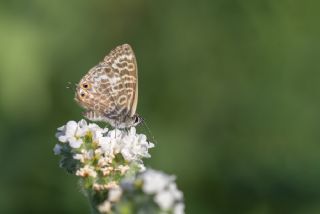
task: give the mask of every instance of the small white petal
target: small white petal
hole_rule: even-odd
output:
[[[75,135],[74,134],[78,126],[76,122],[74,121],[69,121],[66,125],[66,130],[65,132],[67,136]]]
[[[86,120],[83,119],[79,121],[78,124],[80,128],[84,128],[87,127],[87,123]]]
[[[61,153],[62,146],[58,144],[56,144],[53,150],[55,155],[60,155]]]
[[[75,154],[74,156],[73,154],[73,159],[79,160],[79,161],[83,163],[85,159],[83,155],[84,154]]]
[[[70,147],[75,148],[80,148],[81,144],[83,143],[81,139],[77,139],[73,137],[74,138],[70,138],[69,141],[69,143]]]
[[[56,133],[56,137],[57,137],[59,141],[64,143],[68,142],[70,138],[75,136],[75,135],[78,125],[75,121],[68,121],[66,125],[58,128],[58,132]]]
[[[66,143],[68,141],[68,137],[64,135],[60,135],[60,137],[57,133],[58,140],[63,143]]]
[[[62,126],[56,129],[59,131],[64,131],[65,129],[65,125]]]

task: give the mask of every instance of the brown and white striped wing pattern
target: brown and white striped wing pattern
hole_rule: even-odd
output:
[[[88,94],[82,99],[81,97],[79,103],[84,107],[90,111],[95,112],[96,117],[105,117],[119,121],[123,120],[123,118],[134,115],[136,110],[137,102],[137,89],[138,85],[137,78],[137,67],[135,55],[130,45],[125,44],[114,48],[104,59],[104,60],[90,70],[81,80],[79,84],[80,89],[87,85],[87,87],[83,89]]]
[[[118,95],[116,101],[121,111],[123,111],[130,116],[134,115],[136,111],[138,94],[138,78],[136,58],[132,49],[127,43],[123,45],[119,46],[113,50],[104,58],[104,62],[111,66],[114,73],[119,75],[111,84],[118,90],[117,95]]]

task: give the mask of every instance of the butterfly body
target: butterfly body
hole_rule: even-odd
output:
[[[103,121],[108,123],[112,126],[118,128],[125,128],[137,125],[142,121],[141,117],[136,114],[137,101],[138,97],[138,80],[136,59],[133,51],[130,45],[124,44],[125,45],[118,46],[107,55],[102,62],[95,66],[82,78],[77,86],[75,97],[75,100],[85,109],[84,116],[90,120],[95,121]]]

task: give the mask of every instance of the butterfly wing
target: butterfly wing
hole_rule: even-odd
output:
[[[90,70],[81,80],[78,86],[76,100],[90,112],[95,112],[93,113],[87,113],[88,118],[99,119],[106,117],[121,122],[128,116],[132,117],[135,113],[137,104],[137,70],[136,59],[132,49],[129,45],[125,44],[114,48],[104,59],[104,60]],[[81,93],[85,93],[85,96],[81,97]]]
[[[119,89],[117,96],[116,105],[118,109],[120,114],[128,115],[131,117],[135,114],[137,105],[138,95],[138,89],[137,91],[138,86],[137,65],[135,55],[130,45],[124,44],[125,45],[118,46],[107,55],[104,60],[112,69],[114,73],[119,74],[117,80],[113,82],[116,88]]]

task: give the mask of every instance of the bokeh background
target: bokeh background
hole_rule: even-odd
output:
[[[53,1],[33,0],[0,0],[0,209],[0,213],[12,214],[21,213],[89,213],[89,208],[77,185],[77,179],[58,167],[59,158],[53,155],[52,149],[56,142],[55,129],[70,120],[81,120],[81,109],[73,100],[73,91],[66,88],[68,82],[77,83],[83,75],[113,48],[122,43],[131,43],[137,56],[139,71],[139,98],[138,111],[146,120],[156,141],[156,147],[151,152],[153,157],[146,161],[147,165],[177,175],[178,186],[185,192],[186,213],[251,214],[307,214],[320,213],[320,53],[319,1],[311,0],[261,0],[201,0],[197,1],[99,0],[57,0]]]

